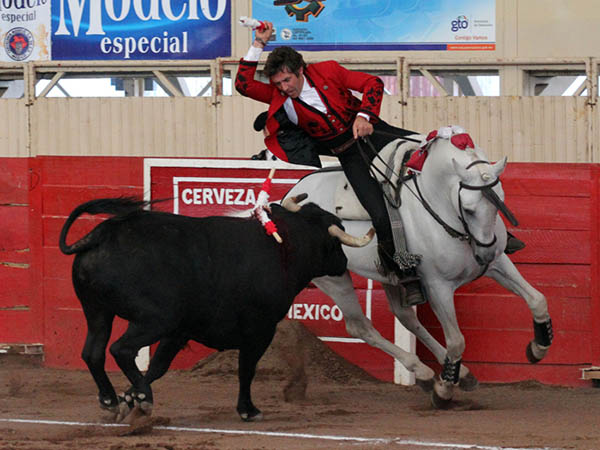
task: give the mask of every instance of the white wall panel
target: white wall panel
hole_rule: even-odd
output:
[[[0,136],[0,157],[25,157],[29,156],[27,146],[27,124],[28,120],[26,112],[25,101],[16,99],[5,99],[0,101]]]
[[[267,109],[267,105],[237,95],[220,97],[217,106],[208,98],[37,98],[31,108],[31,122],[27,124],[27,109],[23,100],[0,100],[0,115],[4,124],[0,131],[0,156],[27,156],[27,141],[31,139],[31,155],[150,156],[199,157],[249,157],[264,148],[262,133],[254,131],[252,125],[256,116]],[[443,126],[457,124],[466,129],[493,161],[507,155],[511,162],[599,162],[598,145],[593,145],[600,137],[600,120],[597,108],[587,105],[587,97],[429,97],[409,98],[403,109],[398,96],[385,96],[380,115],[391,124],[424,133]]]
[[[588,127],[586,97],[508,97],[428,97],[408,99],[404,127],[425,133],[446,125],[460,125],[470,133],[475,142],[485,150],[489,158],[495,160],[507,155],[510,161],[531,162],[589,162],[587,133]]]
[[[135,98],[38,98],[32,108],[33,123],[32,132],[33,153],[41,155],[92,155],[115,156],[163,156],[196,157],[217,155],[217,146],[214,108],[210,98]]]

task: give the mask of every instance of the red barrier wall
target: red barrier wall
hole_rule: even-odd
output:
[[[509,165],[502,178],[508,204],[522,224],[513,232],[527,243],[526,249],[512,256],[523,276],[547,296],[555,330],[555,342],[547,358],[537,366],[526,363],[525,346],[532,336],[531,316],[523,300],[511,294],[491,280],[481,279],[459,290],[456,296],[457,313],[466,341],[465,361],[481,381],[504,382],[533,378],[548,383],[568,385],[588,384],[580,379],[580,368],[600,364],[600,332],[594,324],[600,323],[598,202],[600,166],[587,164],[513,164]],[[84,367],[79,357],[85,334],[85,322],[70,282],[70,266],[72,259],[61,254],[57,245],[59,231],[68,213],[81,202],[103,196],[142,196],[143,158],[39,157],[35,158],[0,158],[0,257],[0,343],[44,343],[46,365],[56,367]],[[441,330],[429,307],[419,307],[419,316],[437,337],[441,337]],[[93,226],[99,219],[80,219],[73,228],[72,240]],[[432,359],[427,350],[419,346],[418,353],[424,360]],[[388,364],[391,359],[379,351],[378,364]],[[385,302],[376,295],[376,308],[387,309]],[[118,322],[113,336],[123,329],[125,323]],[[109,356],[109,368],[116,368]],[[379,378],[390,379],[387,372]]]

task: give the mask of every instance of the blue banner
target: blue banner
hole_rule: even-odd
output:
[[[439,50],[495,50],[495,20],[496,0],[488,0],[314,0],[308,1],[288,0],[252,0],[252,14],[255,19],[272,21],[276,30],[275,40],[270,42],[271,46],[289,45],[298,50]]]
[[[128,60],[211,59],[231,55],[231,0],[52,0],[51,9],[52,44],[52,60]]]

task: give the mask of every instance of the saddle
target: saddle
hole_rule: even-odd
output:
[[[375,158],[373,162],[375,176],[382,186],[383,189],[387,191],[386,195],[390,194],[396,197],[395,193],[391,192],[391,185],[396,185],[402,169],[403,164],[410,152],[419,148],[419,144],[415,142],[407,141],[400,139],[396,139],[385,146],[379,153],[380,158]],[[359,201],[346,177],[342,176],[337,183],[334,194],[334,200],[335,214],[340,218],[346,220],[369,220],[370,218],[368,214]],[[391,181],[387,182],[386,176]],[[394,199],[396,202],[400,199]]]

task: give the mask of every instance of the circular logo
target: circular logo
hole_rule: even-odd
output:
[[[292,31],[288,28],[283,28],[280,33],[281,38],[284,40],[288,40],[292,38]]]
[[[22,61],[29,57],[33,51],[34,45],[34,39],[32,33],[28,30],[21,27],[16,27],[7,32],[4,41],[4,48],[9,57],[16,61]]]

